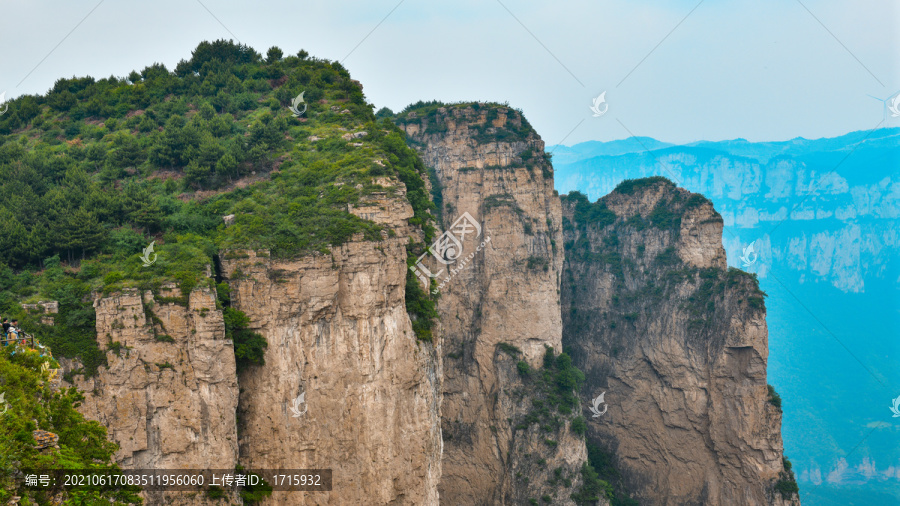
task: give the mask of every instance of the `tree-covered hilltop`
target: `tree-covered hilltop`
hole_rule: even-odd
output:
[[[205,271],[219,252],[243,248],[268,249],[274,258],[324,252],[360,233],[369,240],[381,240],[388,231],[347,211],[349,206],[371,192],[385,190],[375,182],[377,177],[394,177],[405,183],[416,216],[409,221],[424,228],[428,240],[433,232],[423,163],[404,141],[404,134],[388,120],[377,120],[359,85],[339,63],[310,57],[304,50],[292,57],[273,47],[263,56],[246,46],[223,40],[202,43],[172,71],[158,63],[124,77],[60,79],[45,96],[23,96],[9,102],[9,111],[0,117],[0,313],[18,317],[62,355],[80,357],[89,373],[105,360],[97,348],[91,294],[133,286],[157,291],[163,283],[176,282],[185,294],[201,282],[216,287]],[[42,299],[60,301],[55,327],[45,327],[21,309],[21,303]],[[152,242],[154,263],[146,267],[140,256]],[[297,118],[289,107],[302,94],[296,106],[304,113]],[[222,219],[234,215],[228,227]]]

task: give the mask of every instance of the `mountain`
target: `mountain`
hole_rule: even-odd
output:
[[[781,409],[770,403],[766,377],[767,342],[764,303],[751,276],[725,270],[720,217],[703,196],[676,189],[671,182],[652,179],[617,188],[603,202],[592,205],[582,196],[559,199],[549,186],[556,174],[542,143],[517,110],[478,103],[411,105],[396,118],[428,166],[435,168],[441,191],[444,229],[453,231],[460,217],[471,216],[479,223],[486,239],[471,238],[453,251],[467,263],[439,280],[442,292],[439,304],[444,342],[444,418],[445,451],[441,498],[453,504],[500,503],[510,483],[525,478],[528,487],[542,476],[527,464],[536,451],[549,468],[564,450],[569,460],[587,450],[588,464],[609,484],[614,504],[799,504],[793,475],[781,452]],[[585,374],[580,393],[583,416],[569,421],[571,428],[585,426],[586,442],[558,439],[553,430],[564,418],[544,421],[547,399],[540,399],[522,424],[520,406],[530,398],[529,383],[519,386],[509,356],[520,358],[520,376],[530,377],[544,350],[561,346],[565,353],[555,360],[549,350],[542,355],[545,370],[564,357]],[[596,419],[587,407],[601,390],[609,391],[607,418]],[[532,420],[541,422],[541,431],[555,443],[550,454],[531,438]],[[721,301],[719,291],[707,286],[713,277],[731,292]],[[639,304],[647,293],[659,296],[658,305]],[[733,406],[747,418],[733,416],[725,406]],[[559,467],[561,477],[572,473],[566,466]],[[568,381],[581,383],[580,372]],[[687,325],[699,321],[700,332]],[[669,326],[657,324],[663,314]],[[436,272],[440,261],[427,267]]]
[[[852,495],[870,504],[886,504],[883,497],[897,497],[898,433],[887,406],[899,393],[892,389],[900,380],[895,357],[900,353],[898,304],[900,300],[900,237],[896,232],[900,215],[900,128],[887,128],[826,139],[755,143],[742,140],[695,143],[610,156],[600,148],[593,157],[576,145],[584,158],[571,163],[555,161],[557,189],[562,192],[580,191],[595,199],[604,196],[624,180],[659,175],[670,178],[692,191],[701,193],[711,199],[725,223],[723,239],[729,264],[758,274],[762,289],[769,294],[770,379],[785,398],[785,441],[786,451],[793,459],[803,490],[816,494],[803,497],[806,504],[837,504],[829,498]]]
[[[264,56],[243,44],[204,42],[172,71],[158,64],[126,77],[61,79],[47,95],[19,97],[0,121],[0,308],[51,346],[61,368],[67,416],[76,432],[40,408],[39,374],[0,364],[0,386],[15,376],[28,379],[1,421],[26,448],[51,439],[49,429],[60,431],[59,447],[41,447],[43,468],[58,470],[74,462],[71,448],[92,440],[94,465],[107,470],[218,470],[267,481],[175,490],[144,485],[138,492],[145,504],[314,504],[683,504],[798,505],[797,486],[781,445],[781,408],[767,382],[766,304],[752,275],[725,269],[721,217],[706,199],[658,178],[630,182],[593,205],[583,196],[560,197],[554,189],[555,170],[543,142],[520,111],[498,104],[420,102],[397,114],[374,114],[358,83],[340,64],[270,48]],[[7,463],[0,472],[14,504],[47,504],[80,499],[91,491],[38,492]],[[325,480],[298,492],[265,470],[289,470]],[[134,495],[121,495],[120,504],[138,503]]]
[[[589,141],[569,147],[562,145],[556,145],[551,147],[552,154],[557,163],[571,163],[598,156],[614,156],[629,153],[659,149],[672,146],[672,144],[662,142],[646,137],[633,137],[625,139],[607,142]]]

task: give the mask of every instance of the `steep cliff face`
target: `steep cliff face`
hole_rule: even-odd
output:
[[[645,505],[747,505],[800,504],[794,493],[785,500],[775,486],[790,490],[782,460],[781,411],[768,401],[766,374],[768,349],[764,299],[753,276],[727,267],[721,242],[722,220],[706,199],[658,178],[624,183],[615,191],[592,205],[579,193],[566,197],[563,203],[566,259],[562,295],[565,346],[571,348],[576,365],[587,375],[582,401],[587,402],[605,392],[606,413],[589,421],[588,440],[610,455],[622,474],[624,484]]]
[[[440,361],[432,344],[416,340],[405,306],[406,245],[414,230],[406,224],[413,213],[405,198],[405,188],[398,181],[380,181],[392,190],[375,196],[352,211],[394,232],[379,242],[356,240],[332,249],[331,254],[306,256],[292,261],[271,259],[265,251],[230,252],[222,259],[222,272],[231,287],[232,306],[250,316],[252,329],[268,339],[264,365],[240,372],[240,460],[246,467],[269,469],[333,468],[333,492],[275,493],[264,504],[426,504],[438,504],[437,484],[441,474],[440,405]]]
[[[215,296],[209,288],[195,288],[188,297],[186,307],[170,301],[183,296],[173,285],[160,290],[165,302],[158,301],[150,291],[141,293],[136,289],[127,289],[95,300],[96,320],[99,344],[106,353],[108,364],[94,377],[76,380],[76,385],[86,396],[80,410],[85,416],[98,421],[108,428],[110,439],[121,445],[115,459],[124,467],[132,469],[233,469],[237,463],[238,445],[235,416],[238,401],[233,344],[225,338],[222,312],[216,309]],[[205,499],[195,494],[146,492],[147,504],[205,504]]]
[[[445,265],[432,259],[427,268],[436,275],[441,294],[438,307],[441,319],[444,374],[442,416],[444,447],[441,499],[444,504],[480,504],[519,503],[546,495],[562,504],[568,502],[587,454],[582,438],[573,436],[567,422],[541,428],[520,422],[531,411],[535,388],[516,371],[519,361],[538,368],[547,346],[561,350],[562,327],[559,306],[559,274],[563,259],[561,244],[561,207],[553,189],[552,170],[543,150],[544,144],[518,112],[509,108],[476,104],[442,107],[436,106],[410,111],[397,119],[428,167],[434,169],[441,187],[443,226],[461,242],[448,258],[460,257],[460,261]],[[481,228],[466,234],[457,224],[470,218]],[[554,468],[570,480],[560,479],[551,487]]]

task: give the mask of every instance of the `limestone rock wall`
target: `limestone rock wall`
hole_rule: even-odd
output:
[[[86,379],[76,375],[76,385],[86,396],[80,410],[85,416],[106,425],[110,439],[121,445],[114,459],[127,469],[233,469],[238,459],[238,438],[235,421],[238,398],[233,344],[225,338],[222,312],[216,309],[214,292],[207,288],[196,288],[189,294],[187,307],[170,302],[157,302],[152,293],[129,289],[95,299],[96,323],[100,348],[106,352],[108,367],[102,367],[97,375]],[[205,504],[205,499],[194,494],[145,492],[146,504]],[[181,297],[180,291],[169,285],[161,292],[164,297]]]
[[[575,362],[587,375],[582,401],[588,403],[604,391],[608,412],[589,421],[588,440],[611,454],[624,479],[624,483],[643,505],[748,505],[799,504],[797,497],[786,501],[773,489],[782,472],[781,410],[768,402],[766,371],[768,348],[763,295],[751,275],[727,267],[721,241],[722,219],[707,200],[668,183],[643,181],[590,204],[582,197],[568,196],[564,201],[566,261],[562,295],[565,346],[571,348]]]
[[[294,260],[274,260],[264,251],[233,252],[222,257],[222,272],[232,289],[232,305],[249,315],[252,328],[268,340],[264,365],[240,372],[240,461],[249,468],[284,469],[333,468],[333,492],[275,493],[263,504],[390,504],[431,505],[438,504],[438,483],[441,473],[440,405],[441,393],[441,360],[433,344],[417,341],[405,308],[406,244],[414,230],[406,224],[413,212],[406,200],[402,183],[384,180],[383,185],[394,187],[391,195],[376,195],[352,210],[396,232],[379,243],[356,240],[332,249],[331,254],[310,255]]]
[[[519,504],[548,492],[542,489],[551,470],[559,467],[576,476],[586,458],[583,439],[558,433],[559,444],[554,449],[514,428],[515,422],[532,405],[515,371],[516,362],[497,350],[505,343],[521,350],[521,359],[538,368],[547,345],[561,351],[562,331],[559,301],[560,270],[563,263],[560,202],[553,189],[552,170],[540,139],[517,111],[502,106],[478,105],[441,107],[426,117],[413,112],[398,120],[428,167],[435,170],[442,189],[443,230],[452,232],[457,219],[467,213],[481,226],[481,235],[467,234],[462,242],[462,261],[444,267],[432,259],[427,268],[438,274],[444,373],[444,400],[441,412],[444,447],[441,501],[446,504]],[[556,493],[555,503],[567,504],[573,485]],[[543,466],[532,465],[543,460]]]

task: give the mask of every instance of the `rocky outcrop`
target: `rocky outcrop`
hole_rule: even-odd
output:
[[[141,293],[135,288],[95,298],[96,322],[100,347],[106,354],[108,366],[101,368],[96,376],[76,380],[76,384],[86,397],[79,410],[87,417],[98,421],[107,428],[110,439],[121,446],[114,459],[126,469],[233,469],[238,462],[238,437],[235,420],[238,398],[233,344],[225,338],[222,312],[216,309],[215,294],[208,288],[196,288],[186,297],[172,285],[162,288],[159,298],[150,291]],[[146,504],[204,504],[204,499],[183,493],[145,492]],[[176,303],[186,299],[186,306]]]
[[[516,429],[519,419],[527,415],[534,393],[515,370],[518,360],[539,368],[547,346],[561,350],[562,330],[559,302],[560,269],[562,265],[560,203],[553,189],[552,170],[543,150],[544,144],[518,112],[502,106],[474,104],[415,110],[397,119],[428,167],[433,169],[441,186],[443,228],[460,241],[443,259],[461,259],[449,264],[426,258],[428,269],[438,276],[444,372],[442,416],[444,447],[441,501],[446,504],[482,504],[523,503],[547,495],[560,504],[568,503],[586,454],[583,439],[572,435],[565,423],[538,438],[538,427]],[[551,491],[545,488],[554,468],[576,479]],[[478,225],[467,232],[458,225],[471,221]]]
[[[571,348],[576,365],[587,375],[582,401],[587,402],[604,392],[607,412],[590,420],[587,439],[609,454],[622,474],[624,484],[643,505],[747,505],[800,504],[796,496],[784,500],[775,487],[784,477],[780,409],[769,403],[766,376],[768,348],[763,294],[754,277],[736,269],[727,269],[721,241],[722,219],[705,198],[674,187],[669,181],[654,178],[623,183],[617,190],[592,205],[579,193],[563,199],[566,259],[562,295],[565,347]]]
[[[222,259],[222,274],[231,287],[232,306],[248,314],[252,329],[266,338],[265,364],[240,372],[240,455],[243,466],[265,469],[333,469],[334,492],[307,492],[299,499],[297,493],[275,492],[263,504],[391,504],[434,505],[438,503],[438,483],[441,473],[440,405],[441,393],[440,359],[434,345],[416,340],[405,306],[406,244],[416,233],[407,221],[413,214],[401,182],[384,180],[379,183],[389,189],[354,207],[352,211],[393,231],[380,242],[354,240],[333,249],[330,254],[309,255],[293,260],[275,260],[264,251],[229,252]]]

